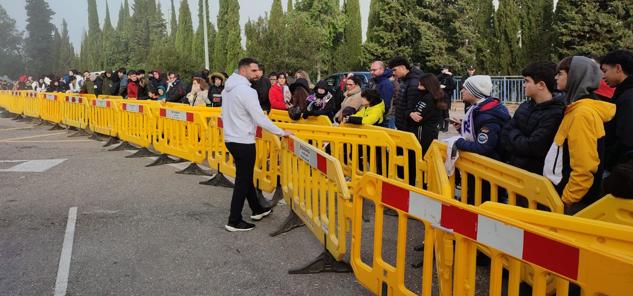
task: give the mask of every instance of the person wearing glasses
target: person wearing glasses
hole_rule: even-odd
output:
[[[335,120],[340,123],[343,122],[344,113],[351,112],[356,113],[362,104],[361,92],[361,88],[360,86],[361,82],[360,78],[355,76],[350,76],[346,81],[346,91],[344,94],[344,98],[342,102],[339,110],[335,116]]]
[[[395,129],[394,117],[392,105],[393,101],[392,99],[394,94],[394,82],[390,79],[393,75],[393,70],[386,68],[384,62],[380,61],[374,61],[370,67],[370,73],[372,77],[369,82],[367,89],[377,90],[385,106],[385,116],[383,122],[384,127]]]

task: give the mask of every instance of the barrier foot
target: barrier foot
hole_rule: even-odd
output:
[[[291,230],[305,225],[303,221],[291,210],[288,216],[283,223],[279,229],[272,233],[270,233],[270,237],[274,237],[284,233],[291,231]]]
[[[110,151],[115,151],[132,150],[137,150],[139,149],[133,146],[127,142],[124,141],[118,146],[114,148],[109,150]]]
[[[115,137],[110,137],[108,141],[105,143],[103,147],[107,147],[112,145],[120,143],[119,139]]]
[[[91,134],[84,129],[81,129],[79,130],[73,134],[72,134],[67,137],[74,137],[87,136],[91,136]]]
[[[153,163],[146,165],[146,167],[150,167],[155,166],[167,164],[185,162],[182,160],[176,160],[170,157],[166,154],[161,154]]]
[[[53,125],[50,129],[48,129],[49,131],[58,130],[64,130],[65,128],[58,124]]]
[[[194,175],[211,176],[212,176],[212,172],[207,170],[202,169],[202,168],[195,163],[191,163],[188,167],[180,171],[177,171],[176,174]]]
[[[261,190],[257,189],[257,194],[258,200],[260,204],[263,207],[268,208],[275,207],[282,198],[283,200],[283,193],[280,186],[278,186],[275,190],[273,194],[272,200],[267,200],[269,199],[265,198]]]
[[[14,116],[13,114],[5,110],[4,110],[0,113],[0,117],[3,118],[13,118]]]
[[[67,130],[70,132],[73,131],[77,131],[79,130],[75,127],[71,126],[67,126]]]
[[[139,158],[150,157],[154,157],[159,156],[146,148],[141,148],[141,149],[137,151],[134,154],[130,155],[124,157],[126,158]]]
[[[326,272],[344,273],[348,273],[353,272],[352,268],[348,263],[336,261],[336,259],[328,252],[324,250],[315,260],[304,267],[299,269],[293,270],[288,271],[289,274],[310,274]]]
[[[93,133],[89,138],[89,139],[97,141],[103,141],[105,140],[96,133]]]
[[[13,118],[12,120],[17,121],[19,121],[23,119],[24,118],[23,116],[18,114],[18,115]]]
[[[43,120],[39,118],[35,118],[37,119],[33,119],[31,123],[35,125],[36,126],[40,126],[45,124],[46,122]]]
[[[210,179],[211,180],[201,182],[198,184],[206,185],[217,186],[221,187],[234,188],[234,184],[223,175],[223,174],[219,172],[214,176]]]

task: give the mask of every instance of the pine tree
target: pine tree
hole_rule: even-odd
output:
[[[187,0],[182,0],[180,4],[178,21],[178,27],[176,33],[175,46],[180,66],[179,71],[182,72],[190,70],[193,65],[192,62],[191,56],[193,33],[193,28],[191,14]]]
[[[97,8],[96,0],[87,0],[88,6],[88,35],[87,35],[85,52],[82,51],[81,55],[86,55],[85,60],[86,64],[84,66],[88,69],[100,69],[102,66],[99,55],[100,50],[101,46],[101,32],[99,24],[99,20]]]
[[[454,35],[455,28],[452,25],[450,18],[454,17],[452,13],[446,13],[456,11],[454,0],[445,2],[438,0],[432,0],[430,1],[423,1],[417,8],[413,8],[407,12],[407,18],[411,19],[414,25],[411,30],[411,38],[418,41],[413,43],[412,62],[419,62],[425,70],[434,71],[444,64],[454,64],[455,61],[446,37]],[[439,10],[436,8],[443,5],[443,9]]]
[[[228,35],[227,28],[227,18],[228,0],[219,0],[219,11],[217,21],[218,30],[215,38],[213,54],[213,68],[218,71],[223,71],[226,66],[226,40]]]
[[[632,5],[627,1],[587,0],[559,0],[555,12],[554,30],[555,38],[553,54],[557,59],[572,55],[590,55],[599,56],[618,48],[631,48],[633,43],[633,33],[631,26]]]
[[[6,75],[13,79],[17,79],[19,75],[23,73],[24,69],[24,65],[20,49],[23,41],[21,36],[21,32],[17,31],[15,24],[16,24],[15,20],[10,17],[5,9],[0,4],[0,40],[3,40],[0,43],[0,76]]]
[[[53,60],[51,64],[51,69],[49,69],[49,73],[63,73],[65,70],[61,65],[59,62],[59,58],[61,46],[61,36],[59,31],[55,26],[53,33],[53,38],[52,45],[53,43],[51,50],[50,55]]]
[[[491,74],[504,75],[517,74],[522,66],[520,63],[522,55],[520,40],[521,33],[520,28],[520,18],[516,17],[520,15],[519,8],[516,0],[500,0],[498,9],[494,17],[494,29],[496,42],[495,47],[498,53],[497,55],[498,59],[496,70]]]
[[[241,30],[239,22],[239,5],[238,0],[228,0],[226,27],[227,31],[226,52],[226,62],[224,70],[228,73],[230,73],[237,68],[237,64],[243,53],[243,50],[241,46]]]
[[[117,26],[114,34],[114,38],[115,42],[113,47],[114,51],[113,57],[114,63],[118,68],[123,66],[128,67],[130,58],[130,45],[131,23],[129,11],[129,5],[128,0],[125,0],[119,9]]]
[[[475,16],[473,19],[475,26],[476,40],[471,41],[476,49],[476,56],[477,62],[473,63],[477,68],[479,73],[490,73],[496,63],[496,56],[494,35],[493,24],[494,7],[491,1],[485,0],[477,0],[472,3],[475,8]],[[464,74],[466,71],[465,67],[462,70]]]
[[[538,61],[545,61],[550,59],[550,51],[552,46],[551,31],[552,26],[554,5],[553,0],[523,0],[521,3],[521,41],[523,54],[522,65],[525,65],[531,62]]]
[[[50,71],[52,63],[50,56],[50,52],[52,44],[54,27],[51,22],[51,18],[54,13],[49,7],[47,2],[43,0],[26,0],[26,7],[27,21],[26,30],[28,34],[25,40],[24,47],[24,52],[26,56],[26,64],[28,73],[35,76],[44,74]]]
[[[308,71],[314,70],[318,62],[319,49],[314,44],[314,37],[320,33],[318,27],[308,25],[305,20],[309,18],[308,13],[296,10],[294,10],[287,14],[284,20],[288,28],[292,28],[291,34],[287,34],[288,38],[293,42],[287,46],[286,65],[287,65],[285,69],[273,69],[276,70],[283,70],[294,71],[302,69]]]
[[[395,1],[389,0],[372,0],[370,15],[372,21],[367,33],[367,40],[364,46],[366,61],[379,60],[387,61],[397,55],[411,58],[414,52],[413,45],[418,42],[417,35],[409,28],[415,28],[418,18],[408,11],[414,6],[405,6],[405,1],[399,0]]]
[[[134,3],[132,7],[133,11],[129,28],[129,40],[130,56],[129,65],[134,68],[138,68],[143,69],[149,66],[146,63],[149,55],[151,46],[150,40],[150,23],[154,16],[156,9],[154,0],[134,0]]]
[[[176,33],[177,29],[177,21],[175,9],[174,4],[174,0],[171,0],[171,7],[170,12],[171,10],[170,19],[170,28],[169,35],[172,42],[176,41],[175,40]]]
[[[344,40],[341,47],[343,51],[341,54],[342,60],[340,65],[345,67],[345,69],[354,70],[360,70],[362,63],[362,34],[361,23],[360,6],[358,0],[346,0],[344,7],[344,12],[346,20],[346,24],[344,30]]]
[[[272,64],[267,58],[268,58],[270,52],[267,45],[267,39],[269,34],[268,29],[268,24],[269,20],[261,16],[256,21],[250,20],[245,24],[246,46],[246,53],[249,57],[253,57],[273,71],[281,69]]]
[[[90,63],[89,52],[89,38],[88,34],[86,30],[84,30],[82,37],[80,51],[79,62],[78,60],[79,66],[82,70],[78,70],[81,71],[88,70],[90,66],[89,63]]]

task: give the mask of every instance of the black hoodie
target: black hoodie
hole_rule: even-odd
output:
[[[400,130],[405,131],[409,130],[408,120],[409,116],[407,113],[409,102],[417,101],[418,98],[421,97],[421,93],[418,88],[419,84],[419,80],[423,72],[417,68],[413,67],[407,75],[401,79],[399,91],[400,95],[397,101],[394,101],[393,105],[396,109],[394,114],[396,127]]]
[[[613,97],[612,102],[616,104],[616,114],[613,120],[612,120],[605,125],[606,131],[605,144],[606,170],[610,171],[615,166],[619,164],[624,163],[629,159],[633,159],[633,76],[630,76],[617,86]]]

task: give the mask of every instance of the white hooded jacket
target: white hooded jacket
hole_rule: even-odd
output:
[[[255,144],[257,125],[276,135],[282,136],[286,133],[274,124],[264,113],[259,102],[257,92],[251,86],[251,84],[244,76],[234,73],[227,79],[222,95],[223,100],[222,107],[222,117],[224,133],[224,141],[228,143]]]

